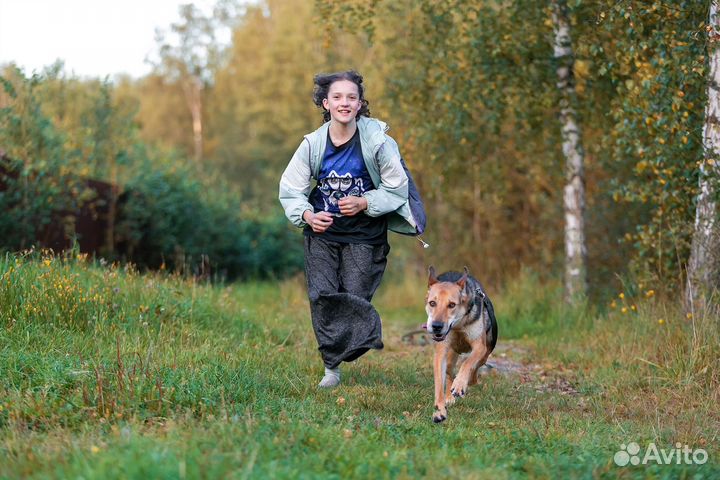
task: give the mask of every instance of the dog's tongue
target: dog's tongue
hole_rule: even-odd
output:
[[[421,326],[421,328],[427,330],[427,324],[425,323],[424,322]]]

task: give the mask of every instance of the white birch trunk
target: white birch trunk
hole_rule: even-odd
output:
[[[193,133],[194,157],[198,163],[202,160],[203,150],[203,136],[202,113],[202,96],[203,88],[201,79],[191,75],[186,81],[182,82],[187,104],[191,114]]]
[[[565,300],[571,303],[584,297],[587,291],[586,268],[586,249],[584,227],[585,193],[584,188],[585,183],[583,166],[584,154],[581,142],[581,134],[574,107],[576,95],[573,75],[574,61],[566,2],[562,0],[555,0],[552,4],[552,15],[554,34],[554,56],[557,62],[558,88],[561,94],[560,107],[560,118],[562,138],[562,148],[566,163],[566,183],[563,196],[565,220]]]
[[[703,140],[704,159],[700,167],[699,194],[697,200],[695,226],[688,265],[688,287],[686,298],[689,307],[697,306],[698,301],[718,287],[720,268],[720,239],[718,222],[717,195],[718,180],[720,176],[720,105],[720,32],[719,4],[718,0],[710,0],[708,39],[709,71]]]

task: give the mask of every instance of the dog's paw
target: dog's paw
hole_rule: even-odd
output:
[[[464,397],[467,391],[468,386],[467,381],[462,380],[457,377],[453,382],[451,389],[451,394],[455,397]]]
[[[434,423],[440,423],[447,419],[447,411],[444,407],[442,409],[437,406],[436,405],[435,410],[435,411],[432,418]]]
[[[450,394],[446,396],[445,402],[446,406],[450,406],[454,404],[456,401],[456,397],[451,394]]]

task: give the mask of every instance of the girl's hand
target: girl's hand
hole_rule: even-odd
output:
[[[367,201],[364,197],[353,196],[350,196],[342,198],[338,201],[338,205],[342,214],[348,216],[353,216],[367,209],[368,206]]]
[[[333,216],[326,212],[322,212],[314,213],[309,210],[306,210],[303,215],[304,220],[305,220],[315,233],[323,233],[331,226],[333,222]]]

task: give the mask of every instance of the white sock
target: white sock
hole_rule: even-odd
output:
[[[318,387],[323,388],[331,388],[337,386],[340,382],[340,370],[339,366],[333,369],[329,369],[325,366],[325,374],[324,376],[318,385]]]

